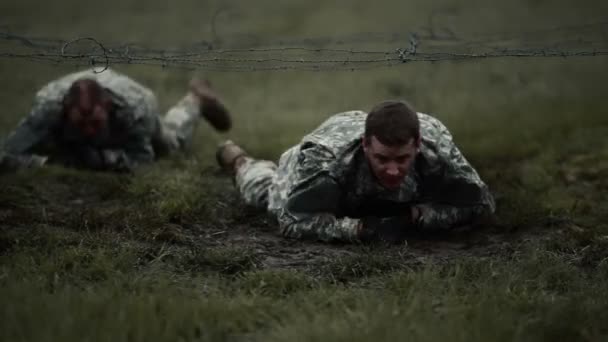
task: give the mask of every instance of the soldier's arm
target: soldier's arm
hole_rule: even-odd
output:
[[[435,174],[430,177],[430,184],[425,184],[432,189],[427,201],[418,205],[422,216],[418,223],[418,228],[424,231],[443,230],[462,225],[468,224],[480,217],[492,214],[495,209],[494,200],[487,186],[481,179],[475,170],[464,157],[452,140],[451,135],[442,125],[442,131],[443,140],[439,146],[437,153],[439,166]]]
[[[334,241],[343,241],[350,242],[359,240],[358,234],[361,224],[360,220],[346,217],[336,218],[340,194],[340,188],[329,176],[319,175],[314,178],[308,180],[291,193],[285,206],[279,214],[278,219],[282,234],[287,237],[318,240],[329,242]]]
[[[59,99],[46,93],[44,87],[36,96],[34,100],[34,104],[28,116],[21,120],[17,127],[11,132],[2,145],[0,164],[0,168],[5,171],[10,170],[14,171],[20,168],[39,167],[46,163],[47,157],[35,154],[36,146],[42,144],[51,136],[51,132],[60,121],[62,105]]]
[[[465,225],[472,222],[476,219],[485,215],[493,213],[493,204],[488,203],[484,204],[470,205],[455,205],[434,203],[430,203],[419,205],[422,215],[420,222],[417,228],[422,231],[434,231],[447,230],[454,227]]]
[[[317,184],[291,196],[285,208],[279,215],[279,225],[284,236],[290,237],[324,241],[363,242],[382,241],[393,243],[403,241],[407,227],[412,223],[409,215],[382,218],[378,217],[366,217],[362,218],[336,217],[338,199],[335,192],[328,189],[326,185]],[[320,184],[325,181],[318,179]]]
[[[149,142],[149,139],[142,139],[141,141],[134,143],[129,147],[124,149],[105,149],[101,151],[101,156],[103,165],[103,169],[111,171],[124,172],[128,172],[132,171],[138,166],[149,163],[154,160],[154,152],[152,146]]]
[[[151,140],[153,131],[153,122],[148,122],[147,117],[144,117],[132,126],[129,130],[128,137],[124,146],[122,149],[106,149],[101,152],[105,169],[119,172],[126,171],[131,171],[139,165],[147,164],[154,161],[155,154]]]
[[[315,214],[291,216],[286,214],[280,215],[279,220],[282,234],[287,237],[302,239],[316,240],[328,242],[342,241],[345,242],[355,242],[360,241],[359,234],[360,224],[360,220],[345,217],[345,218],[338,219],[333,215],[329,213],[315,213]]]
[[[153,94],[145,89],[140,92],[133,92],[124,96],[127,100],[119,115],[116,115],[116,120],[121,120],[120,126],[126,131],[117,133],[124,134],[128,137],[123,147],[119,149],[106,149],[102,151],[105,168],[109,170],[118,171],[130,171],[142,164],[147,164],[154,161],[156,156],[153,146],[152,139],[158,128],[158,105]]]
[[[311,180],[291,195],[279,217],[279,223],[283,234],[289,237],[310,239],[326,241],[362,242],[381,241],[392,243],[403,241],[408,226],[412,224],[410,215],[387,217],[364,217],[360,219],[347,217],[337,217],[336,215],[339,211],[340,194],[341,190],[331,177],[321,175]]]
[[[291,161],[286,163],[290,168],[280,175],[277,181],[280,186],[284,202],[277,214],[281,232],[285,236],[295,238],[301,238],[326,241],[348,241],[357,240],[356,236],[359,220],[348,218],[338,218],[336,214],[338,209],[341,190],[338,184],[331,177],[328,171],[328,167],[335,159],[334,155],[327,149],[320,145],[309,143],[305,143]]]
[[[16,128],[6,139],[3,145],[3,149],[9,154],[16,155],[30,154],[35,146],[39,144],[49,137],[53,129],[57,125],[61,118],[61,112],[62,108],[60,99],[46,97],[41,91],[34,99],[34,104],[28,116],[21,120]]]

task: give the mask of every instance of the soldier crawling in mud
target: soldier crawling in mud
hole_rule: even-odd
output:
[[[227,141],[218,147],[217,156],[219,165],[233,174],[238,191],[247,204],[268,210],[278,221],[282,234],[288,237],[316,239],[326,241],[373,241],[400,242],[408,232],[437,232],[468,224],[479,218],[492,214],[495,208],[494,200],[487,187],[453,142],[451,134],[441,122],[432,116],[414,111],[406,102],[388,101],[376,105],[370,112],[352,111],[334,115],[282,155],[277,166],[274,162],[254,159],[232,141]]]
[[[100,72],[84,71],[67,75],[51,82],[38,91],[30,113],[7,138],[0,150],[0,171],[11,171],[24,167],[38,167],[50,162],[72,167],[104,171],[129,171],[138,165],[148,163],[163,155],[187,147],[200,116],[208,120],[215,129],[222,131],[230,129],[231,122],[228,112],[206,82],[195,78],[191,82],[189,91],[164,117],[160,116],[157,100],[152,91],[126,76],[112,70]]]

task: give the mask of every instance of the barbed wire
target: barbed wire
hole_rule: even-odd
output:
[[[128,64],[219,71],[252,71],[297,70],[321,71],[332,70],[353,70],[394,66],[406,63],[475,60],[496,58],[581,57],[608,56],[608,21],[543,28],[536,31],[488,33],[465,36],[445,27],[438,29],[431,26],[408,33],[399,32],[379,33],[370,32],[339,36],[269,41],[251,35],[222,37],[222,45],[218,45],[216,36],[213,42],[202,41],[186,45],[170,47],[152,47],[139,43],[107,43],[93,37],[78,37],[74,39],[31,37],[26,35],[12,33],[8,27],[0,27],[0,58],[21,59],[45,63],[78,65],[100,67],[99,73],[112,65]]]

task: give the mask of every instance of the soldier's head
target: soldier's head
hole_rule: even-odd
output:
[[[415,110],[407,102],[397,101],[386,101],[378,104],[370,111],[366,119],[364,136],[362,141],[364,153],[374,174],[382,186],[389,188],[398,188],[406,176],[409,169],[414,161],[420,145],[420,124]]]
[[[99,83],[91,79],[82,79],[74,82],[69,89],[63,100],[64,119],[66,120],[66,124],[74,128],[87,138],[92,138],[107,130],[110,110],[112,105],[109,95]]]

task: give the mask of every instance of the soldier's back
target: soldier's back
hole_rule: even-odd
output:
[[[322,146],[336,155],[346,146],[358,139],[362,137],[364,130],[367,113],[360,111],[349,111],[340,113],[333,115],[325,121],[310,133],[303,137],[300,145],[304,145],[307,143],[311,143]]]
[[[58,102],[63,98],[72,84],[76,81],[82,79],[92,79],[98,82],[104,88],[110,91],[117,97],[129,105],[136,105],[140,102],[154,100],[154,96],[151,90],[127,76],[110,69],[99,72],[92,70],[84,70],[68,74],[49,82],[37,92],[36,99],[38,102],[45,101]]]

